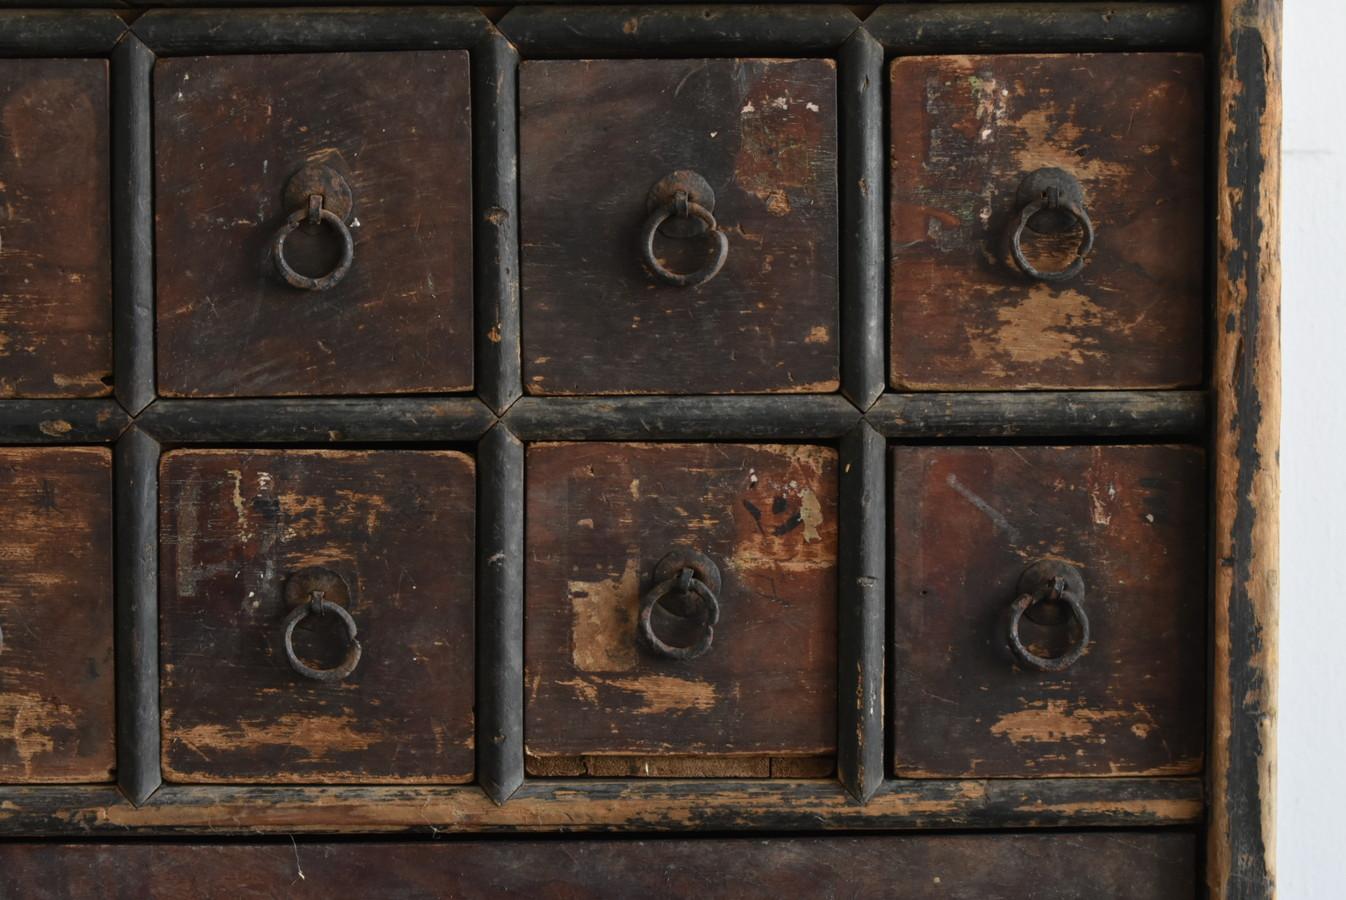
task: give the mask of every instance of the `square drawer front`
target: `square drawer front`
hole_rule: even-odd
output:
[[[0,769],[0,783],[110,781],[115,765],[112,522],[111,453],[106,448],[0,448],[0,508],[6,512],[7,526],[0,534]]]
[[[891,384],[905,390],[1154,388],[1198,385],[1203,376],[1204,138],[1203,58],[1194,54],[1120,54],[909,57],[894,61],[891,70]],[[1093,226],[1094,244],[1073,276],[1084,237],[1083,217]],[[1026,270],[1013,258],[1016,232]]]
[[[91,397],[111,394],[112,379],[108,68],[106,60],[54,59],[0,59],[0,397]]]
[[[520,77],[522,319],[525,388],[533,394],[700,394],[829,392],[838,388],[838,243],[835,68],[832,60],[714,59],[710,60],[556,60],[523,62]],[[718,273],[698,284],[675,284],[676,276],[705,276],[719,264]],[[690,202],[683,210],[677,204],[680,189]]]
[[[158,377],[161,393],[171,396],[329,395],[465,391],[472,387],[472,220],[468,54],[463,51],[196,57],[160,60],[154,68],[157,257]],[[343,233],[351,236],[349,267],[335,283],[343,262]]]
[[[895,570],[892,682],[894,769],[900,777],[1155,775],[1197,773],[1202,767],[1205,696],[1205,463],[1200,449],[1174,446],[900,447],[894,451],[893,549]]]
[[[161,462],[161,691],[164,779],[177,782],[448,783],[470,781],[474,770],[474,462],[462,453],[445,451],[182,450],[167,453]]]
[[[795,445],[559,443],[532,445],[527,452],[525,644],[526,744],[536,772],[543,758],[590,757],[590,773],[642,774],[602,770],[603,757],[761,757],[718,771],[724,774],[769,774],[771,757],[815,757],[834,754],[836,741],[836,625],[837,461],[833,448]]]

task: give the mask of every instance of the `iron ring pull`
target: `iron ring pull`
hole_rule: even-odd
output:
[[[1035,591],[1021,594],[1011,605],[1008,632],[1010,647],[1017,658],[1026,665],[1039,671],[1050,672],[1062,672],[1082,657],[1091,639],[1089,620],[1079,596],[1067,584],[1066,578],[1058,576],[1041,583]],[[1077,621],[1081,633],[1068,651],[1057,657],[1045,657],[1032,653],[1023,643],[1019,633],[1021,621],[1025,612],[1034,605],[1045,600],[1058,600],[1065,603],[1071,615]]]
[[[324,206],[324,197],[319,194],[310,194],[307,208],[297,210],[290,215],[275,235],[272,242],[272,254],[277,271],[286,282],[296,288],[315,291],[327,290],[337,285],[345,276],[352,266],[354,253],[354,244],[352,234],[342,218]],[[316,277],[302,275],[291,267],[285,257],[284,247],[288,236],[305,223],[316,225],[325,224],[337,234],[341,247],[341,257],[336,266],[324,275]]]
[[[1061,169],[1047,168],[1032,172],[1019,187],[1018,198],[1021,205],[1016,226],[1011,235],[1011,251],[1015,263],[1024,274],[1039,281],[1051,283],[1061,282],[1074,278],[1082,270],[1095,242],[1095,233],[1093,223],[1084,208],[1082,187],[1073,176]],[[1026,259],[1021,244],[1024,230],[1036,215],[1054,211],[1064,212],[1082,229],[1082,236],[1075,258],[1063,270],[1039,270]]]
[[[718,599],[710,587],[697,577],[692,568],[684,567],[673,577],[665,579],[654,586],[642,599],[639,618],[639,625],[641,637],[653,651],[668,658],[678,660],[691,660],[703,655],[711,648],[714,637],[714,627],[719,620],[720,608]],[[676,591],[683,595],[695,594],[700,598],[704,621],[704,629],[700,638],[696,643],[685,647],[670,645],[656,635],[652,623],[653,611],[663,599]]]
[[[286,618],[284,624],[284,647],[289,665],[301,676],[323,682],[331,682],[344,679],[354,671],[361,659],[362,647],[357,638],[357,626],[351,615],[342,605],[325,600],[321,591],[315,591],[310,594],[309,602],[295,607]],[[348,646],[345,658],[338,666],[327,669],[312,667],[298,658],[293,645],[293,634],[297,625],[310,614],[320,616],[330,611],[335,612],[345,626],[347,632]]]
[[[726,234],[719,229],[715,218],[709,209],[690,199],[687,190],[677,190],[673,200],[657,207],[649,214],[642,229],[641,246],[645,264],[658,276],[673,285],[691,287],[702,285],[714,278],[722,269],[727,258],[729,243]],[[673,272],[661,264],[656,257],[654,247],[655,236],[663,224],[676,216],[683,218],[691,217],[700,221],[705,227],[707,233],[714,236],[716,247],[714,258],[705,266],[694,272],[686,274]]]

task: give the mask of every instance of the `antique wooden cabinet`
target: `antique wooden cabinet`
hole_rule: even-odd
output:
[[[502,7],[91,2],[0,12],[0,510],[0,896],[1271,897],[1274,893],[1273,799],[1277,574],[1279,10],[1277,0]]]

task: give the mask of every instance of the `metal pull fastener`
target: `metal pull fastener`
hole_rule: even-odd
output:
[[[346,223],[353,213],[353,195],[349,185],[339,173],[326,165],[310,164],[292,176],[285,189],[286,206],[294,210],[272,239],[272,257],[278,273],[291,286],[305,290],[320,291],[332,288],[343,279],[352,266],[354,251],[353,237]],[[324,275],[312,277],[301,274],[292,268],[285,256],[285,243],[289,236],[302,225],[316,226],[327,225],[336,233],[340,244],[340,258],[336,266]]]
[[[1020,208],[1014,221],[1010,244],[1013,259],[1022,272],[1030,277],[1043,282],[1061,282],[1075,277],[1082,269],[1093,247],[1095,236],[1093,225],[1084,208],[1082,187],[1074,176],[1060,168],[1043,168],[1030,173],[1020,184],[1017,197]],[[1078,224],[1083,233],[1076,256],[1066,268],[1056,271],[1043,271],[1032,265],[1024,255],[1021,244],[1025,228],[1043,234],[1054,234],[1064,232]]]
[[[708,182],[695,171],[681,170],[672,173],[659,181],[647,195],[648,216],[641,231],[641,249],[645,264],[660,278],[674,285],[696,287],[713,279],[723,268],[729,248],[727,235],[720,229],[712,213],[715,203],[714,193]],[[700,269],[686,274],[671,271],[658,260],[654,248],[655,235],[660,233],[675,238],[689,238],[704,234],[711,234],[715,241],[715,254],[709,263]]]
[[[1046,672],[1061,672],[1083,657],[1091,638],[1090,623],[1083,606],[1084,588],[1082,576],[1076,567],[1056,560],[1040,560],[1027,568],[1019,580],[1019,594],[1010,607],[1008,638],[1011,649],[1020,662],[1033,669]],[[1064,620],[1061,608],[1078,627],[1078,634],[1067,652],[1055,657],[1040,656],[1027,649],[1020,636],[1021,621],[1025,615],[1041,624],[1058,624]]]
[[[714,628],[721,616],[718,596],[723,586],[718,566],[706,556],[690,549],[679,549],[665,556],[655,568],[655,585],[642,598],[638,626],[640,639],[655,653],[676,660],[689,660],[701,656],[711,648],[714,638]],[[698,614],[702,633],[696,642],[686,646],[668,644],[655,633],[653,618],[656,607],[661,607],[668,613],[685,619]]]
[[[349,590],[344,580],[333,572],[322,568],[311,568],[296,573],[287,580],[285,591],[286,599],[294,606],[284,621],[283,642],[287,660],[296,673],[307,678],[324,682],[338,681],[347,677],[354,671],[361,659],[362,648],[357,636],[357,626],[352,616],[342,604],[328,599],[327,594],[332,593],[349,603]],[[309,665],[299,658],[293,644],[294,632],[299,623],[311,615],[320,617],[329,612],[335,613],[345,627],[347,635],[347,652],[342,662],[334,668],[319,668]]]

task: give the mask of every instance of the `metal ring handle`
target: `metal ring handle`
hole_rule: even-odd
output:
[[[716,242],[716,252],[711,262],[701,269],[687,274],[676,273],[663,266],[656,258],[654,248],[655,236],[660,226],[680,212],[678,203],[672,202],[658,207],[646,218],[641,237],[641,246],[645,264],[661,278],[674,285],[695,287],[708,282],[720,272],[726,260],[729,247],[728,239],[724,232],[720,230],[712,213],[700,204],[684,199],[687,214],[696,218],[704,224],[709,234],[714,235]]]
[[[713,591],[702,581],[693,577],[691,568],[685,568],[676,576],[660,582],[644,595],[640,611],[639,624],[641,637],[655,652],[672,659],[687,660],[699,657],[710,649],[714,638],[714,626],[718,621],[720,613],[719,602]],[[702,600],[705,617],[704,632],[698,642],[685,648],[667,644],[655,634],[652,623],[653,611],[662,599],[676,589],[697,594]]]
[[[1071,200],[1054,200],[1044,197],[1027,204],[1021,209],[1018,223],[1012,235],[1011,248],[1014,261],[1024,274],[1043,282],[1061,282],[1075,277],[1082,269],[1094,243],[1095,235],[1093,224],[1081,205]],[[1021,245],[1023,231],[1032,217],[1045,209],[1059,209],[1069,213],[1083,229],[1083,235],[1076,257],[1066,268],[1056,271],[1042,271],[1033,266],[1025,257]]]
[[[344,679],[352,673],[361,659],[362,649],[357,637],[357,626],[349,612],[341,605],[327,601],[315,593],[308,604],[296,606],[287,617],[284,624],[284,647],[289,665],[300,675],[317,681],[330,682]],[[293,645],[293,634],[297,624],[310,614],[323,615],[328,611],[334,611],[346,627],[349,645],[346,656],[342,663],[334,668],[323,669],[310,666],[298,658]]]
[[[1087,648],[1091,637],[1089,620],[1079,599],[1074,591],[1063,587],[1064,581],[1045,581],[1035,592],[1020,595],[1011,606],[1008,631],[1010,646],[1016,657],[1027,666],[1040,671],[1057,672],[1065,670],[1080,658]],[[1043,657],[1030,652],[1022,642],[1019,632],[1021,621],[1026,610],[1034,604],[1054,596],[1068,605],[1071,614],[1079,624],[1081,634],[1070,650],[1058,657]]]
[[[272,254],[277,271],[286,282],[294,287],[307,290],[320,291],[332,288],[344,278],[353,263],[354,247],[353,238],[349,229],[340,217],[325,207],[317,208],[315,217],[311,202],[309,209],[300,209],[291,214],[275,235],[272,242]],[[323,275],[315,278],[303,275],[294,270],[285,259],[284,248],[288,236],[307,221],[324,223],[335,231],[341,242],[341,258],[335,268]],[[312,195],[320,200],[320,195]]]

